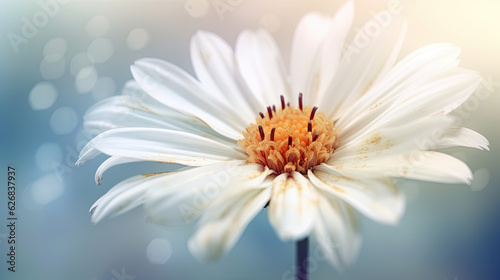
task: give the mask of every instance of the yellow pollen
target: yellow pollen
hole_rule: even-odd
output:
[[[279,174],[297,171],[305,174],[308,170],[317,165],[326,162],[334,150],[334,144],[336,135],[336,131],[331,120],[326,119],[324,113],[317,111],[317,107],[303,107],[302,109],[290,106],[285,106],[282,96],[282,107],[275,111],[269,107],[265,115],[261,113],[256,119],[256,123],[251,123],[243,133],[244,139],[238,141],[238,144],[244,148],[248,155],[247,163],[255,163],[267,166]],[[301,107],[301,99],[300,95],[299,102]]]

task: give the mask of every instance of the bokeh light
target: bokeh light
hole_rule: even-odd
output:
[[[89,45],[87,53],[90,59],[96,63],[103,63],[107,61],[113,54],[114,52],[114,48],[113,44],[110,39],[104,38],[97,38]]]
[[[169,241],[164,239],[158,238],[154,238],[149,244],[146,251],[147,253],[147,257],[150,262],[154,264],[164,264],[168,261],[172,254],[172,247]]]
[[[84,52],[76,54],[71,60],[70,65],[70,71],[72,75],[76,77],[79,74],[81,70],[85,68],[92,67],[94,64],[94,60],[88,56],[89,55],[85,52]]]
[[[43,51],[44,60],[51,62],[52,61],[57,61],[62,59],[66,53],[68,46],[67,40],[63,38],[57,37],[48,41],[45,45]]]
[[[63,181],[54,173],[49,173],[34,182],[31,186],[31,191],[32,199],[38,206],[42,207],[48,204],[56,199],[62,195],[64,191],[65,186]]]
[[[40,71],[42,78],[43,78],[47,80],[52,80],[60,78],[65,74],[66,66],[66,62],[65,58],[61,58],[57,60],[47,60],[46,57],[45,57],[40,64]]]
[[[200,18],[206,16],[209,11],[210,7],[210,2],[207,0],[187,0],[184,5],[186,10],[189,14],[191,16],[194,18]]]
[[[29,104],[33,110],[42,110],[50,108],[54,104],[57,99],[58,95],[58,91],[56,87],[52,83],[48,82],[40,82],[35,85],[29,94]]]
[[[108,19],[104,16],[100,15],[94,17],[88,21],[85,27],[85,30],[88,35],[92,37],[100,37],[106,35],[109,31],[110,27],[110,23]]]
[[[145,47],[149,42],[149,35],[148,33],[145,29],[139,28],[138,28],[131,30],[127,37],[126,41],[127,45],[130,50],[139,50]]]
[[[63,156],[62,151],[57,143],[53,142],[46,142],[39,146],[35,154],[35,160],[37,165],[40,169],[44,171],[48,171],[53,169],[53,164],[61,162]]]
[[[75,78],[75,87],[78,93],[86,93],[90,92],[95,85],[97,81],[98,76],[96,68],[92,66],[88,67],[85,67],[81,69],[78,73]]]
[[[60,107],[53,113],[50,119],[50,125],[54,133],[60,135],[68,134],[72,132],[75,128],[78,122],[78,118],[76,113],[74,109],[70,107]]]

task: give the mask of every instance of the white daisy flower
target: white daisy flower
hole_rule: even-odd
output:
[[[335,267],[342,268],[356,258],[361,243],[358,212],[380,223],[395,224],[401,219],[406,201],[394,181],[395,177],[446,183],[470,183],[473,175],[465,163],[436,149],[460,146],[488,149],[488,140],[470,129],[455,126],[451,113],[471,95],[481,81],[477,72],[458,67],[459,48],[448,44],[434,44],[418,49],[396,63],[406,30],[405,21],[396,18],[361,48],[343,53],[343,47],[354,18],[354,4],[349,0],[333,18],[315,13],[306,15],[299,23],[292,42],[290,65],[288,70],[275,41],[266,30],[245,30],[239,35],[234,51],[220,36],[204,31],[196,32],[191,41],[191,58],[196,78],[169,62],[147,58],[135,62],[131,69],[135,81],[127,83],[122,96],[111,97],[93,106],[85,116],[85,126],[92,133],[100,133],[81,151],[79,164],[102,153],[110,156],[95,173],[98,182],[107,168],[123,163],[145,161],[173,163],[189,166],[180,171],[131,177],[111,189],[92,206],[92,221],[97,222],[106,217],[118,215],[143,204],[149,221],[166,225],[183,224],[197,219],[197,230],[190,240],[189,250],[203,260],[216,260],[233,247],[250,221],[267,205],[269,222],[283,241],[298,241],[312,235]]]

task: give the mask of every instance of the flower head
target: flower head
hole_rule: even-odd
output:
[[[348,1],[333,18],[314,13],[306,15],[299,23],[294,36],[288,72],[275,42],[268,32],[244,30],[239,36],[234,50],[216,34],[200,31],[191,38],[191,56],[196,78],[170,63],[154,59],[140,59],[131,68],[135,80],[126,85],[123,95],[109,98],[93,106],[86,115],[85,124],[88,130],[98,135],[82,150],[79,163],[103,153],[111,156],[96,171],[96,181],[101,180],[104,171],[118,164],[142,161],[175,163],[189,166],[176,172],[141,175],[129,178],[113,188],[92,206],[94,223],[105,217],[121,214],[139,205],[144,205],[149,220],[165,225],[180,224],[198,219],[198,229],[188,244],[191,252],[202,259],[215,260],[232,248],[250,221],[267,203],[269,220],[281,240],[294,241],[311,236],[319,243],[331,262],[339,268],[350,263],[356,258],[360,245],[358,212],[378,222],[392,224],[398,222],[403,213],[405,200],[393,179],[397,177],[447,183],[470,183],[472,175],[467,165],[457,159],[435,150],[448,147],[461,146],[488,149],[488,142],[484,137],[469,129],[456,126],[451,113],[474,92],[480,81],[479,73],[458,67],[458,48],[448,44],[429,45],[416,50],[395,64],[406,30],[405,22],[395,17],[361,48],[342,50],[354,16],[353,1]]]

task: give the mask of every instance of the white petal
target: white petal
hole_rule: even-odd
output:
[[[338,165],[331,161],[323,166],[344,176],[352,177],[361,176],[364,178],[378,178],[382,176],[398,177],[443,183],[465,183],[470,184],[472,177],[472,173],[466,164],[459,160],[451,156],[441,153],[426,151],[414,150],[402,156],[382,159],[378,161],[374,160],[361,164],[345,165]]]
[[[92,134],[98,134],[111,129],[129,127],[158,128],[182,131],[204,136],[233,147],[239,148],[236,142],[221,135],[193,116],[188,116],[167,107],[152,98],[141,100],[131,96],[125,96],[117,96],[106,99],[99,102],[90,108],[86,113],[84,117],[84,124],[87,131]]]
[[[272,171],[260,165],[254,164],[246,164],[241,161],[233,161],[235,162],[220,163],[199,167],[172,175],[162,184],[150,189],[147,194],[146,207],[147,216],[149,220],[155,223],[165,225],[180,225],[188,223],[199,216],[212,202],[224,196],[226,190],[233,189],[243,189],[249,187],[256,187],[262,184],[264,180]],[[207,216],[214,211],[209,211],[204,214]]]
[[[201,127],[205,125],[193,116],[189,117],[178,112],[171,110],[171,112],[165,112],[152,111],[155,109],[144,106],[138,99],[129,96],[115,96],[101,101],[92,106],[86,113],[84,117],[84,124],[86,129],[89,133],[96,134],[115,128],[126,127],[140,127],[163,128],[201,133]]]
[[[352,126],[361,119],[375,119],[380,113],[384,103],[412,84],[422,79],[457,67],[458,63],[457,59],[461,49],[450,44],[432,44],[421,48],[409,54],[403,59],[378,83],[374,86],[344,113],[336,123],[336,127],[343,131],[348,125]]]
[[[360,222],[357,214],[352,207],[326,192],[323,196],[319,196],[318,214],[313,233],[313,235],[319,244],[319,248],[330,263],[341,271],[355,260],[358,254],[361,245]]]
[[[305,93],[305,98],[309,98],[309,89],[311,86],[310,78],[314,76],[314,67],[316,63],[316,59],[332,23],[332,19],[317,13],[309,13],[302,18],[296,28],[292,44],[290,63],[290,70],[292,93],[297,95],[300,91]]]
[[[390,109],[383,113],[387,119],[392,118],[391,122],[401,124],[409,120],[413,120],[417,117],[426,116],[432,114],[441,115],[445,115],[455,109],[468,99],[478,86],[481,80],[481,78],[477,72],[461,68],[457,68],[425,82],[418,83],[415,87],[411,88],[395,100]]]
[[[408,153],[414,150],[422,150],[433,149],[436,141],[440,135],[436,133],[445,131],[453,125],[453,120],[447,117],[429,117],[424,119],[419,119],[402,125],[392,126],[378,130],[374,130],[370,128],[360,132],[358,137],[345,143],[340,142],[340,145],[329,160],[328,164],[340,166],[361,166],[369,164],[377,165],[380,162],[386,159],[393,159],[397,157]]]
[[[321,66],[322,76],[327,79],[323,79],[322,84],[327,84],[333,76],[338,68],[345,40],[351,28],[354,18],[354,1],[347,1],[338,11],[333,18],[321,49]]]
[[[243,116],[246,121],[253,121],[261,108],[257,104],[257,100],[253,97],[248,88],[240,73],[231,47],[221,38],[217,35],[206,31],[199,31],[192,37],[191,44],[191,58],[196,75],[201,82],[208,90],[207,91],[221,102],[225,102],[234,112]]]
[[[427,117],[429,118],[414,121],[403,125],[395,126],[373,131],[370,127],[361,132],[358,137],[350,141],[341,142],[334,154],[327,162],[327,167],[345,176],[356,178],[360,176],[367,178],[375,178],[391,176],[399,176],[397,169],[405,163],[404,158],[413,154],[418,153],[422,150],[434,149],[437,142],[442,133],[448,129],[453,125],[453,120],[446,117]]]
[[[287,76],[282,56],[272,36],[264,28],[257,31],[245,30],[238,37],[236,44],[236,56],[240,70],[245,80],[255,96],[261,103],[261,108],[274,104],[279,104],[279,95],[283,95],[287,100],[291,100],[292,96],[288,87]]]
[[[383,223],[394,224],[398,222],[404,212],[405,204],[405,198],[403,194],[399,192],[395,183],[391,178],[371,179],[356,179],[343,176],[323,166],[318,166],[314,172],[308,171],[309,178],[314,185],[323,190],[343,200],[366,216],[376,221]]]
[[[342,53],[342,48],[344,47],[346,38],[351,28],[354,18],[354,1],[347,1],[339,10],[333,18],[324,39],[324,41],[318,54],[315,59],[315,64],[309,76],[309,85],[306,96],[307,97],[306,102],[310,104],[321,105],[325,105],[320,103],[326,93],[326,89],[337,71],[338,70]]]
[[[127,163],[138,162],[143,160],[141,160],[133,158],[129,158],[113,156],[103,162],[98,168],[95,174],[95,180],[96,184],[100,185],[100,181],[101,181],[103,177],[103,173],[108,169],[114,166]]]
[[[243,153],[223,144],[204,137],[184,132],[163,129],[145,128],[119,128],[102,133],[90,141],[82,150],[77,165],[85,161],[94,157],[102,152],[111,156],[116,156],[140,159],[142,160],[175,163],[193,166],[205,165],[220,161],[225,161],[246,158]]]
[[[122,91],[122,96],[129,97],[135,101],[130,104],[126,104],[134,108],[154,113],[168,118],[185,119],[189,120],[196,119],[193,115],[189,114],[184,114],[180,112],[176,109],[165,105],[156,99],[151,96],[134,80],[129,80],[124,84]]]
[[[317,203],[318,205],[317,195],[310,182],[304,176],[297,172],[280,174],[273,182],[273,190],[268,213],[270,222],[280,238],[284,241],[296,241],[304,238],[309,235],[314,225],[315,217],[317,213]]]
[[[188,247],[191,253],[201,260],[209,261],[218,259],[233,247],[249,223],[263,208],[269,200],[271,193],[271,188],[269,183],[269,187],[261,188],[233,188],[231,194],[224,195],[224,199],[219,199],[204,211],[209,214],[210,218],[204,219],[205,214],[200,221],[199,228],[193,237],[189,240]],[[218,214],[212,214],[214,210]]]
[[[342,143],[348,142],[362,134],[370,133],[375,130],[385,127],[406,125],[409,122],[415,122],[433,116],[442,116],[447,115],[450,111],[455,109],[466,100],[474,91],[480,83],[480,77],[477,72],[459,68],[455,68],[449,70],[440,72],[415,82],[403,88],[394,96],[386,100],[380,101],[372,107],[372,111],[339,130],[338,141]]]
[[[164,61],[152,59],[141,59],[131,66],[131,70],[135,79],[147,93],[165,105],[184,113],[193,115],[199,118],[219,133],[227,137],[235,140],[242,137],[241,133],[248,124],[248,119],[236,112],[234,108],[228,106],[211,97],[211,95],[201,86],[199,82],[174,65]]]
[[[471,184],[473,176],[472,172],[466,164],[460,160],[446,154],[429,151],[409,155],[402,161],[398,167],[398,172],[392,176],[421,180],[444,183],[462,183]]]
[[[461,127],[459,128],[452,128],[447,131],[441,138],[437,140],[436,149],[442,148],[455,147],[459,146],[475,148],[489,151],[489,141],[482,135],[468,128]]]
[[[164,174],[150,175],[141,175],[132,177],[118,184],[112,188],[98,200],[93,205],[90,210],[92,213],[92,220],[95,224],[106,217],[113,217],[124,213],[136,207],[144,202],[144,196],[148,188],[162,181],[165,176],[169,176],[169,174],[165,173]]]
[[[395,54],[399,52],[402,42],[406,33],[406,22],[394,19],[387,27],[381,29],[381,33],[370,39],[368,45],[360,47],[356,45],[359,36],[366,34],[367,26],[374,21],[369,21],[358,33],[353,41],[343,56],[339,66],[343,70],[337,73],[328,86],[323,99],[317,101],[320,106],[328,103],[328,109],[325,113],[330,117],[336,120],[359,98],[374,84],[376,80],[384,74],[386,70],[393,66]]]

